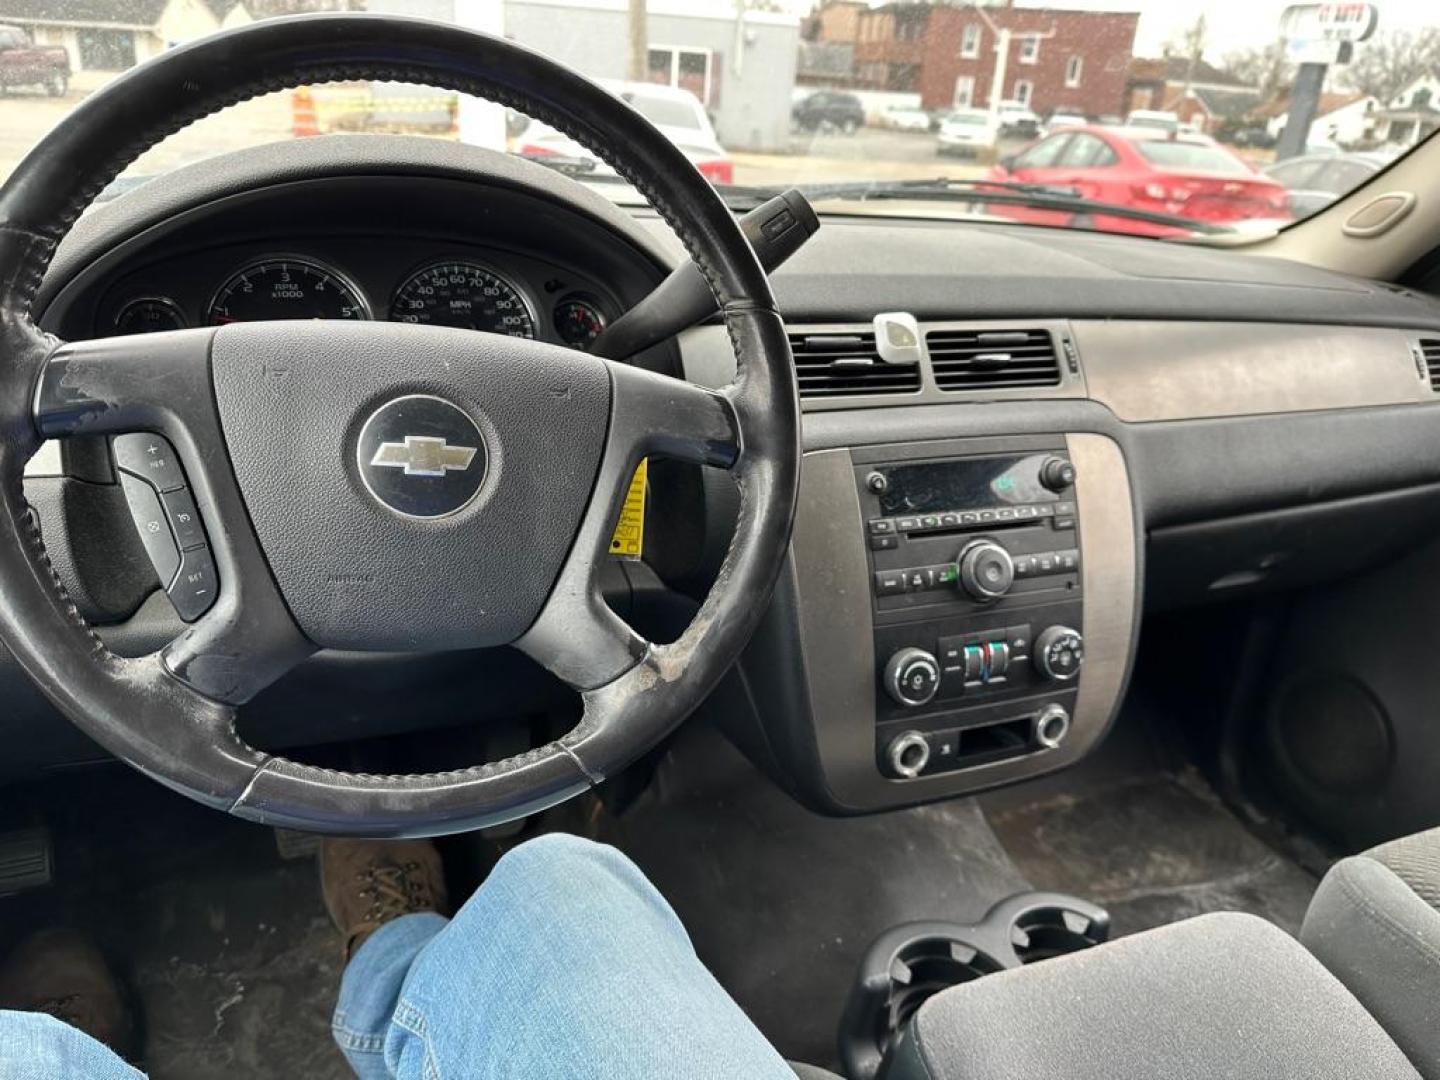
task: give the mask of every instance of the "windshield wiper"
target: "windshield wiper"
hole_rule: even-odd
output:
[[[811,202],[840,201],[901,200],[908,199],[1012,205],[1097,216],[1108,216],[1179,228],[1191,233],[1210,235],[1234,233],[1230,227],[1167,213],[1089,199],[1079,195],[1070,187],[998,180],[937,177],[917,180],[888,180],[803,184],[797,187]],[[766,188],[722,188],[721,192],[733,209],[744,209],[774,195],[776,191]]]

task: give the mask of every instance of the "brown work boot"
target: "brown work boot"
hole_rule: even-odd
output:
[[[428,911],[448,913],[446,888],[440,851],[430,841],[388,841],[324,838],[320,848],[321,883],[326,907],[345,940],[344,954],[347,961],[369,935],[385,923],[406,914]]]
[[[117,982],[96,945],[75,930],[47,928],[23,940],[0,968],[0,1008],[49,1014],[87,1034],[124,1057],[130,1057],[133,1029],[130,1015]]]

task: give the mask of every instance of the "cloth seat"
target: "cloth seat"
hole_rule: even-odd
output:
[[[1386,843],[1337,863],[1323,879],[1311,903],[1301,931],[1301,940],[1371,1013],[1427,1080],[1440,1080],[1440,829],[1433,829]]]
[[[901,1044],[883,1071],[884,1080],[1213,1080],[1229,1078],[1276,1080],[1414,1080],[1419,1074],[1389,1035],[1345,987],[1293,938],[1261,919],[1239,913],[1201,916],[1072,954],[978,979],[937,994],[919,1009]]]

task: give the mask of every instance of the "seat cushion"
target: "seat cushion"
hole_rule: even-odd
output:
[[[1248,915],[1218,914],[1199,917],[1072,954],[983,978],[938,994],[922,1006],[885,1080],[1126,1080],[1248,1078],[1311,1080],[1416,1078],[1415,1069],[1365,1009],[1296,941],[1267,922]]]
[[[1377,1019],[1427,1080],[1440,1080],[1440,828],[1393,841],[1337,863],[1327,874],[1313,898],[1302,927],[1301,940]]]

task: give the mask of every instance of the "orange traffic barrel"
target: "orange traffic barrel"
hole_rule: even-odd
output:
[[[292,92],[292,132],[295,137],[315,136],[320,134],[314,99],[311,90],[307,87],[299,87]]]

